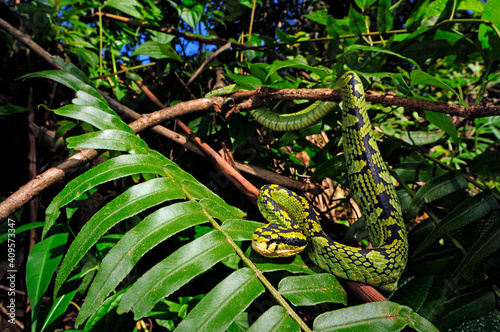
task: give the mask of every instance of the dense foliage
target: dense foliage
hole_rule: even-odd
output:
[[[2,68],[0,113],[7,165],[2,190],[4,211],[18,210],[2,223],[2,252],[15,245],[15,255],[4,260],[17,273],[16,318],[33,331],[80,328],[90,331],[156,330],[165,331],[228,330],[232,331],[369,330],[398,331],[409,327],[419,331],[485,331],[497,329],[500,322],[498,278],[500,270],[500,105],[500,0],[416,1],[360,0],[329,5],[322,1],[290,1],[118,0],[96,1],[48,0],[0,3]],[[363,80],[378,144],[396,182],[410,241],[410,261],[395,293],[382,293],[390,301],[362,303],[377,291],[360,289],[318,269],[302,254],[290,259],[266,259],[254,253],[249,245],[253,231],[264,222],[253,202],[252,190],[270,182],[314,192],[306,195],[321,213],[322,224],[332,237],[349,244],[367,246],[366,232],[350,197],[343,158],[339,112],[333,112],[312,127],[296,132],[276,133],[260,126],[247,112],[256,105],[282,113],[299,111],[316,99],[339,100],[330,89],[345,70],[355,70]],[[41,182],[41,195],[28,206],[29,189],[20,189],[24,201],[10,194],[29,181],[28,170],[51,177],[47,170],[73,156],[78,169],[53,186]],[[206,157],[193,142],[200,138],[227,161]],[[203,98],[211,90],[236,83],[227,95]],[[7,23],[31,36],[31,44],[6,28]],[[240,170],[249,183],[227,172],[227,163]],[[85,152],[92,163],[76,161]],[[36,45],[57,58],[45,58]],[[3,288],[4,304],[12,296]]]

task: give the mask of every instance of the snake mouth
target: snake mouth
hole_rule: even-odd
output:
[[[290,246],[283,243],[277,243],[272,241],[266,242],[267,241],[259,242],[252,241],[252,248],[258,253],[263,256],[271,258],[284,257],[288,257],[296,255],[304,249],[303,247]]]

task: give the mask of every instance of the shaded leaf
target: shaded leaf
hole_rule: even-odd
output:
[[[67,252],[57,276],[54,294],[56,294],[68,276],[76,265],[87,252],[112,226],[126,218],[133,216],[146,209],[169,200],[185,198],[184,193],[177,183],[168,178],[158,178],[136,185],[132,187],[109,203],[96,213],[84,226],[80,231]]]
[[[405,220],[410,220],[415,217],[424,203],[428,203],[460,190],[467,188],[467,182],[460,171],[452,171],[429,181],[417,191],[407,212],[405,215]]]
[[[132,309],[135,319],[143,317],[150,311],[158,301],[175,291],[195,277],[207,270],[222,259],[234,254],[234,250],[226,240],[225,236],[220,231],[213,231],[183,246],[161,262],[156,265],[144,274],[124,295],[119,305],[118,312],[126,312]]]
[[[180,231],[199,224],[204,223],[209,221],[207,217],[203,212],[200,205],[197,202],[192,201],[188,202],[178,203],[163,208],[151,214],[124,235],[118,243],[111,249],[102,262],[98,274],[94,280],[79,314],[79,320],[83,321],[93,313],[97,309],[112,290],[124,279],[137,263],[144,254],[157,245]]]
[[[416,255],[426,248],[437,239],[454,230],[460,228],[485,216],[492,211],[500,208],[500,206],[490,191],[484,191],[465,201],[460,204],[443,218],[433,231],[420,245],[413,254]]]
[[[26,268],[26,286],[32,309],[31,313],[34,330],[38,324],[38,315],[40,311],[42,298],[48,287],[53,275],[63,256],[68,237],[68,232],[57,233],[41,241],[35,245],[28,256]]]
[[[282,279],[279,284],[278,291],[292,303],[297,306],[309,306],[321,303],[340,303],[347,304],[347,295],[343,288],[334,276],[328,273],[320,273],[320,274],[300,276],[293,276]]]
[[[235,318],[253,302],[265,289],[253,271],[247,268],[244,268],[232,273],[211,290],[195,307],[178,326],[174,331],[212,331],[216,330],[223,331],[232,323]]]
[[[408,326],[419,331],[439,331],[432,324],[406,306],[402,306],[396,303],[387,301],[385,302],[373,302],[325,313],[318,316],[313,323],[313,327],[314,331],[366,331],[370,330],[387,331],[398,331]]]
[[[165,175],[164,163],[172,162],[165,158],[161,159],[154,155],[122,155],[107,161],[91,169],[69,182],[65,187],[51,202],[46,211],[46,219],[42,236],[43,238],[52,226],[60,214],[60,209],[86,192],[100,184],[131,175],[143,173],[149,173],[161,175]]]
[[[280,306],[273,306],[261,315],[250,327],[246,332],[297,332],[301,331],[300,326],[289,316],[284,308]]]

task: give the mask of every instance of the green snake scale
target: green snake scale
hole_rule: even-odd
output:
[[[347,72],[339,80],[342,97],[342,131],[344,154],[346,159],[348,176],[352,196],[362,212],[372,249],[348,246],[335,241],[326,235],[320,225],[317,214],[305,198],[283,187],[276,185],[266,185],[260,190],[258,200],[259,209],[269,222],[266,226],[257,229],[253,235],[252,246],[260,254],[270,257],[284,257],[294,255],[306,248],[309,256],[314,263],[323,269],[341,278],[366,283],[384,290],[394,290],[407,262],[408,254],[408,244],[400,204],[391,178],[372,133],[372,128],[367,112],[363,86],[358,76],[353,72]],[[278,115],[269,111],[257,110],[251,112],[252,116],[261,124],[275,131],[297,130],[308,126],[319,119],[338,105],[332,102],[318,102],[300,112],[298,117],[291,115]]]

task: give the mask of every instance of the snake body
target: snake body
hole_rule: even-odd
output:
[[[387,290],[394,290],[407,262],[408,244],[400,204],[396,194],[395,188],[372,133],[372,128],[367,112],[363,86],[358,76],[353,72],[347,72],[340,79],[343,109],[342,124],[343,145],[348,171],[351,193],[362,212],[369,239],[373,247],[369,249],[349,246],[337,242],[328,237],[321,228],[316,212],[309,205],[306,199],[285,188],[275,185],[267,185],[260,189],[258,204],[263,215],[270,223],[256,230],[253,236],[252,246],[258,252],[266,256],[274,257],[294,255],[306,247],[310,258],[321,268],[341,278],[365,283]],[[320,102],[314,104],[296,117],[288,115],[284,116],[261,110],[251,112],[255,119],[268,128],[278,131],[297,130],[308,126],[319,119],[315,115],[322,116],[337,105],[332,102]],[[312,113],[315,118],[309,119]]]

